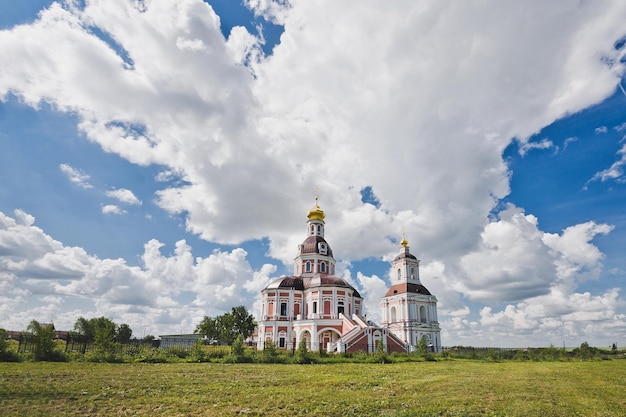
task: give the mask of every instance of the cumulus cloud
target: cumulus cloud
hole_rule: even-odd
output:
[[[122,188],[120,189],[112,190],[106,192],[106,195],[112,198],[116,199],[122,203],[133,205],[141,205],[142,202],[136,197],[132,191],[127,189]]]
[[[238,26],[226,41],[219,30],[220,20],[209,5],[198,0],[138,5],[128,0],[98,1],[79,7],[64,7],[55,3],[33,23],[2,32],[0,47],[12,65],[3,67],[0,94],[13,93],[32,106],[47,100],[61,111],[74,111],[80,118],[79,129],[105,149],[138,164],[158,163],[179,174],[182,182],[168,185],[157,193],[157,203],[168,212],[187,214],[187,229],[210,241],[233,243],[270,235],[271,255],[290,261],[292,247],[288,244],[311,200],[312,191],[317,185],[328,213],[370,222],[357,246],[340,239],[335,244],[348,259],[393,250],[393,234],[399,234],[403,223],[411,223],[406,232],[420,237],[420,244],[439,258],[444,250],[458,254],[472,247],[495,200],[508,194],[508,170],[500,154],[513,136],[523,139],[557,118],[599,101],[612,92],[624,69],[613,43],[623,35],[620,23],[624,7],[617,1],[601,11],[584,4],[574,8],[540,2],[525,4],[523,11],[500,3],[473,5],[434,3],[425,8],[409,3],[380,9],[327,2],[320,6],[255,0],[247,3],[256,13],[271,16],[286,28],[271,57],[258,56],[258,40]],[[371,212],[363,209],[359,191],[369,185],[382,204]],[[346,222],[337,224],[337,237],[354,232]],[[97,27],[109,37],[100,39],[88,26]],[[518,72],[531,61],[535,71]],[[398,25],[379,25],[381,21],[403,22]],[[520,12],[533,18],[518,19]],[[43,59],[51,66],[36,65]]]
[[[231,308],[234,301],[251,309],[260,286],[269,281],[268,275],[276,270],[276,266],[267,264],[258,270],[253,269],[246,258],[247,254],[242,248],[228,252],[215,251],[206,258],[192,256],[192,249],[184,240],[176,243],[174,252],[168,256],[161,254],[164,243],[154,240],[146,242],[141,266],[129,266],[124,259],[101,259],[85,252],[82,248],[66,246],[50,237],[33,224],[35,218],[19,211],[13,219],[0,212],[0,266],[0,328],[24,329],[31,319],[55,322],[59,328],[71,328],[78,317],[87,315],[96,316],[105,315],[120,323],[125,322],[135,329],[146,329],[155,333],[180,332],[180,325],[187,331],[197,325],[204,315],[218,315]],[[66,311],[62,305],[72,300],[81,300],[79,304],[90,306],[82,311]],[[26,224],[20,224],[19,219],[27,219]]]
[[[367,276],[359,272],[357,274],[357,279],[358,287],[362,288],[361,296],[364,297],[364,314],[366,314],[369,319],[379,324],[381,319],[381,312],[380,301],[387,291],[388,287],[386,281],[375,275]]]
[[[327,237],[335,253],[346,262],[366,257],[391,257],[404,228],[414,249],[438,277],[433,282],[450,316],[449,329],[469,334],[505,316],[514,319],[522,303],[562,291],[564,301],[576,296],[575,283],[585,276],[596,276],[601,257],[579,258],[568,239],[584,245],[605,226],[593,224],[553,237],[539,230],[537,218],[511,206],[489,221],[499,201],[509,193],[510,172],[501,154],[515,137],[523,151],[554,146],[547,140],[529,144],[529,137],[557,119],[599,102],[614,92],[624,71],[624,50],[614,46],[625,35],[626,2],[616,1],[596,4],[534,1],[515,4],[492,1],[477,3],[431,1],[362,6],[357,1],[298,2],[251,0],[245,2],[256,13],[284,25],[284,31],[271,56],[262,56],[257,39],[240,26],[233,29],[226,40],[220,31],[220,20],[211,7],[200,0],[137,2],[126,0],[93,0],[82,6],[53,3],[35,22],[0,31],[0,52],[8,64],[0,66],[0,98],[12,94],[34,108],[46,102],[59,111],[75,114],[82,134],[105,150],[142,166],[153,164],[163,167],[155,202],[166,212],[185,216],[187,230],[211,242],[234,244],[267,236],[270,255],[290,265],[317,186],[327,218]],[[176,304],[183,293],[164,288],[146,278],[156,274],[169,285],[182,274],[192,274],[201,285],[175,281],[189,293],[194,314],[251,299],[272,272],[272,266],[253,272],[242,249],[216,253],[195,261],[187,244],[179,242],[173,256],[163,256],[157,241],[146,245],[143,268],[136,270],[116,260],[98,260],[96,271],[60,287],[77,294],[102,294],[94,309],[132,315],[125,307],[137,288],[124,286],[135,280],[146,288],[133,317],[148,315],[168,325],[186,320]],[[484,323],[466,315],[465,299],[475,302],[506,302],[515,307],[507,311],[483,310]],[[19,246],[28,254],[41,254],[64,248],[46,235],[34,248]],[[381,279],[357,275],[357,284],[374,295],[381,289]],[[6,235],[7,239],[41,236],[44,232],[5,218],[26,235]],[[77,185],[88,186],[88,176],[65,164],[60,167]],[[618,162],[597,178],[618,178],[624,161]],[[362,203],[360,190],[370,189],[380,204]],[[8,277],[23,271],[12,257]],[[121,213],[120,207],[105,205],[102,212]],[[11,257],[18,252],[9,245],[1,246]],[[532,322],[518,317],[520,327]],[[51,259],[40,268],[58,265]],[[104,283],[110,276],[119,286]]]
[[[536,216],[524,214],[519,208],[510,205],[507,209],[501,212],[499,220],[488,224],[482,234],[482,242],[477,250],[462,257],[459,263],[466,279],[456,282],[457,290],[472,299],[488,303],[507,301],[518,301],[549,294],[554,286],[567,283],[571,289],[577,281],[598,277],[602,266],[603,254],[590,242],[597,234],[606,234],[613,230],[612,226],[590,222],[569,227],[560,234],[545,233],[538,229]]]

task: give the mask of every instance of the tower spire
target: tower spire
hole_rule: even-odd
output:
[[[325,217],[325,214],[323,210],[319,207],[318,200],[318,193],[317,188],[316,186],[315,199],[315,204],[310,210],[307,216],[309,220],[309,221],[314,220],[319,220],[323,221]]]
[[[408,245],[408,240],[406,238],[404,227],[402,229],[402,241],[400,242],[401,246],[406,248]]]

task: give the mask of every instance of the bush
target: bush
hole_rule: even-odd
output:
[[[168,362],[168,359],[166,353],[163,349],[155,348],[151,348],[147,349],[144,349],[140,355],[135,359],[135,362],[146,363],[164,363]]]
[[[294,356],[294,363],[301,364],[307,364],[314,363],[314,359],[311,356],[304,341],[302,341],[299,346],[299,347]]]
[[[109,351],[96,350],[85,353],[84,358],[87,362],[106,363],[122,363],[124,358],[120,355],[118,355],[113,351]]]
[[[383,363],[388,363],[391,361],[390,360],[385,349],[382,339],[380,339],[376,341],[376,351],[374,355],[374,359],[376,362]]]
[[[180,359],[184,359],[188,357],[192,354],[189,350],[189,349],[184,347],[178,346],[174,347],[166,348],[165,351],[166,356],[179,358]]]
[[[0,329],[0,362],[19,362],[19,357],[16,352],[11,349],[11,345],[6,339],[6,332],[4,329]]]

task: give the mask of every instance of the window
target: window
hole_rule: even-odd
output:
[[[313,309],[313,314],[316,314],[317,312],[317,301],[314,301],[313,304],[312,311]]]
[[[411,278],[414,279],[415,279],[415,269],[413,266],[411,269]]]
[[[390,321],[393,322],[391,323],[396,322],[396,308],[397,307],[393,306],[390,311]]]
[[[320,271],[323,273],[327,272],[326,271],[326,264],[325,262],[321,262],[320,265]]]
[[[317,225],[317,234],[320,235],[321,235],[321,225]]]
[[[398,280],[401,279],[401,269],[398,268],[397,271],[397,278]]]
[[[280,315],[282,316],[286,316],[287,314],[287,303],[282,302],[280,306]]]
[[[338,314],[344,314],[345,309],[344,305],[344,301],[338,301]]]
[[[285,348],[285,344],[286,338],[281,336],[279,339],[279,347],[281,348]]]
[[[308,261],[306,263],[306,272],[311,272],[311,263],[312,262]]]
[[[427,322],[427,314],[425,306],[420,306],[419,310],[420,318],[420,322],[425,323]]]

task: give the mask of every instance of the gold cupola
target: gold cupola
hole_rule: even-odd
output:
[[[315,204],[308,213],[307,216],[309,220],[319,220],[323,221],[325,217],[325,214],[323,210],[319,207],[318,202],[318,197],[316,194],[315,200]]]

